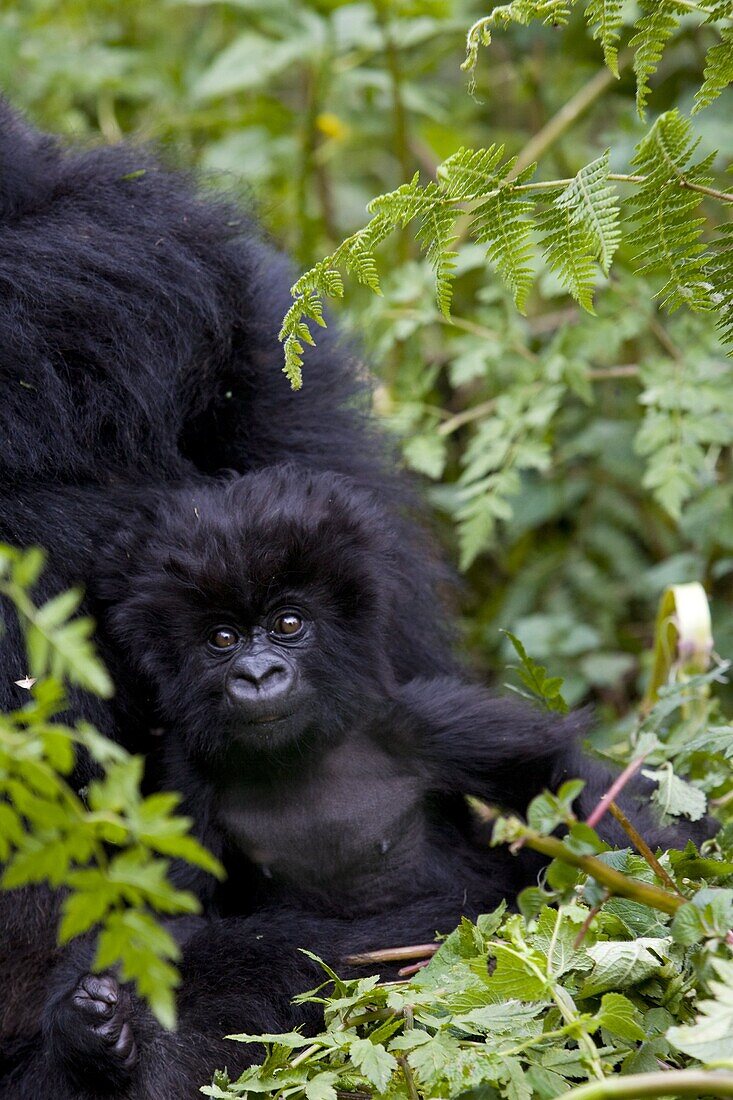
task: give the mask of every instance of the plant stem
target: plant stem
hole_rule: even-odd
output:
[[[437,428],[437,434],[440,436],[447,436],[461,427],[466,424],[489,415],[494,412],[496,405],[496,399],[490,399],[470,408],[462,411],[452,416]]]
[[[616,803],[612,801],[609,805],[609,811],[622,827],[634,845],[660,880],[664,883],[666,887],[681,897],[684,897],[672,878],[656,857],[647,843]]]
[[[545,855],[576,867],[592,877],[609,891],[611,895],[629,898],[673,916],[686,900],[660,888],[631,878],[613,869],[594,856],[576,854],[559,839],[552,837],[545,837],[524,826],[520,835],[526,846]]]
[[[631,778],[640,768],[647,754],[642,754],[631,761],[617,777],[601,798],[586,820],[586,824],[594,829],[608,809],[611,803],[623,789]]]
[[[458,205],[467,204],[470,210],[474,204],[479,204],[497,195],[503,190],[508,190],[515,194],[562,190],[574,181],[572,177],[540,181],[535,181],[515,186],[508,182],[487,191],[465,196],[450,197],[441,195],[436,205]],[[722,191],[686,180],[684,177],[678,177],[677,182],[678,186],[705,194],[727,203],[733,203],[733,193]],[[607,178],[613,181],[632,184],[643,184],[647,182],[648,176],[619,173],[609,173]]]
[[[413,945],[379,950],[354,954],[347,956],[343,960],[345,964],[354,966],[369,965],[373,963],[384,963],[406,961],[416,959],[421,960],[436,953],[439,947],[435,942],[430,944]]]
[[[409,1095],[412,1100],[420,1100],[420,1095],[417,1089],[407,1058],[403,1055],[398,1055],[396,1059],[402,1070],[405,1078]]]
[[[617,78],[609,69],[603,68],[582,87],[563,106],[530,140],[520,152],[509,178],[513,178],[531,164],[537,161],[614,82]],[[618,57],[619,70],[631,59],[631,51],[626,51]]]
[[[622,1098],[629,1100],[638,1100],[645,1097],[689,1097],[698,1098],[705,1095],[716,1097],[733,1097],[733,1074],[695,1069],[664,1071],[606,1078],[601,1081],[593,1081],[564,1093],[566,1100],[616,1100]]]
[[[592,381],[598,381],[611,380],[621,378],[638,377],[640,373],[640,369],[638,365],[634,364],[625,364],[607,368],[590,369],[587,373],[587,377]]]
[[[573,949],[578,951],[589,929],[592,922],[598,914],[605,903],[611,896],[609,892],[605,891],[602,900],[590,910],[581,927],[573,943]]]

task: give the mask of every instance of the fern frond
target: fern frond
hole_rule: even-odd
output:
[[[439,184],[448,196],[454,200],[467,201],[499,185],[506,177],[514,162],[514,158],[498,170],[505,152],[504,146],[493,144],[486,149],[474,149],[462,147],[449,157],[439,166],[437,175]]]
[[[721,29],[721,40],[710,48],[706,56],[704,71],[704,82],[695,97],[695,103],[691,113],[693,114],[708,106],[721,95],[727,86],[733,82],[733,27],[729,26]]]
[[[615,77],[619,78],[618,61],[618,41],[622,24],[622,12],[623,0],[589,0],[585,10],[585,17],[588,25],[592,30],[593,38],[601,43],[606,64]]]
[[[441,206],[437,200],[427,208],[420,218],[420,226],[415,238],[436,272],[436,298],[438,306],[445,317],[449,317],[452,297],[452,287],[455,265],[454,261],[457,253],[449,248],[455,238],[454,229],[456,218],[459,212],[455,207]]]
[[[592,256],[590,238],[584,226],[576,221],[569,210],[554,205],[547,209],[540,220],[540,229],[543,234],[543,251],[550,270],[557,274],[562,285],[588,313],[593,313],[593,294],[596,274]]]
[[[649,84],[650,78],[656,70],[666,45],[678,27],[681,15],[690,9],[683,0],[640,0],[643,14],[636,24],[636,32],[629,44],[635,51],[633,66],[637,81],[637,107],[639,114],[643,117],[650,90]]]
[[[343,267],[376,294],[381,294],[374,249],[394,229],[394,223],[384,215],[376,214],[367,225],[348,238],[332,253],[303,274],[290,289],[294,300],[285,316],[278,337],[284,348],[284,365],[282,369],[294,390],[302,388],[302,368],[305,345],[316,346],[308,321],[312,321],[322,327],[327,327],[323,315],[323,301],[325,297],[339,298],[343,296],[344,286],[339,267]]]
[[[293,390],[299,390],[302,386],[302,374],[303,356],[305,345],[315,346],[315,341],[304,317],[308,317],[321,326],[325,327],[321,292],[314,284],[298,293],[284,318],[278,338],[283,343],[285,360],[283,370]],[[314,268],[298,281],[297,287],[308,277],[313,277]],[[295,294],[295,286],[290,293]],[[338,273],[328,273],[335,274],[340,281]],[[326,282],[324,275],[322,286]]]
[[[708,12],[708,18],[705,23],[711,23],[720,20],[733,18],[733,0],[708,0],[704,5],[704,9]]]
[[[523,311],[534,273],[528,263],[529,255],[528,238],[532,224],[525,217],[533,211],[533,203],[524,195],[515,195],[513,188],[530,178],[534,171],[534,165],[526,169],[510,183],[506,181],[515,164],[515,157],[504,161],[504,146],[491,145],[486,151],[462,148],[444,162],[438,173],[441,187],[453,201],[468,201],[480,196],[486,196],[473,212],[469,233],[476,242],[487,245],[487,257],[510,288],[519,309]]]
[[[486,257],[509,288],[520,312],[524,312],[528,295],[534,278],[534,270],[530,263],[531,252],[530,239],[532,224],[530,217],[534,210],[534,201],[524,193],[515,193],[511,184],[499,188],[495,194],[480,204],[474,211],[470,230],[472,238],[478,243],[487,245]],[[535,171],[532,165],[514,183],[521,183]]]
[[[478,58],[478,51],[481,45],[488,46],[491,41],[492,29],[508,27],[512,23],[525,26],[534,21],[538,21],[560,27],[568,22],[570,9],[575,0],[512,0],[512,2],[498,6],[488,15],[476,21],[468,31],[466,43],[466,57],[461,67],[465,71],[471,72],[475,69]]]
[[[430,199],[427,193],[427,189],[422,187],[419,181],[419,172],[416,172],[411,181],[390,192],[378,196],[370,202],[367,208],[370,213],[393,224],[403,228],[414,218],[424,210]],[[433,189],[438,185],[432,184]]]
[[[717,323],[723,339],[727,343],[733,345],[733,222],[729,222],[719,227],[719,236],[711,243],[708,261],[705,268],[705,274],[711,285],[712,306],[718,318]]]
[[[562,284],[584,309],[593,313],[593,296],[596,274],[594,260],[598,261],[606,274],[620,240],[618,201],[608,181],[609,154],[607,150],[603,156],[583,167],[542,216],[539,227],[543,233],[543,250],[550,269],[557,274]]]
[[[606,150],[602,156],[582,168],[565,190],[556,200],[556,206],[569,209],[573,218],[586,229],[596,258],[605,274],[607,274],[621,238],[619,223],[619,207],[616,192],[609,182],[609,160],[610,150]]]
[[[710,286],[705,270],[706,258],[701,236],[704,218],[695,216],[703,196],[686,185],[693,183],[707,185],[712,155],[695,164],[691,162],[698,143],[692,139],[690,123],[675,110],[662,115],[639,144],[632,164],[646,177],[631,201],[637,220],[637,270],[640,275],[651,272],[662,266],[668,279],[660,292],[664,306],[671,311],[684,304],[698,312],[711,309]]]

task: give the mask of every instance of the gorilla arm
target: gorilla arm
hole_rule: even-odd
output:
[[[394,727],[405,729],[410,749],[421,761],[435,790],[474,796],[493,804],[524,813],[530,801],[545,789],[554,791],[567,779],[580,778],[586,783],[573,808],[580,820],[586,818],[615,779],[612,773],[582,752],[579,742],[588,727],[588,713],[582,711],[563,716],[542,711],[516,699],[495,697],[481,687],[446,677],[430,680],[414,680],[398,689],[396,706],[402,715]],[[710,820],[663,828],[648,806],[655,784],[635,775],[615,800],[652,848],[684,846],[689,838],[699,844],[713,833]],[[605,841],[617,847],[628,847],[629,839],[616,821],[607,813],[596,830]]]

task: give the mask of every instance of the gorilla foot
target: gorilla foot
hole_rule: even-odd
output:
[[[111,1090],[128,1079],[138,1062],[138,1050],[131,1022],[133,1007],[131,995],[110,974],[85,974],[59,1006],[55,1024],[54,1045],[70,1074],[81,1083],[89,1083],[93,1080]]]

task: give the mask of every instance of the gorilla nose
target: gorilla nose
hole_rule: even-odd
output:
[[[277,704],[285,699],[293,685],[294,675],[292,667],[285,662],[265,654],[248,658],[233,668],[226,688],[232,701],[238,704]]]

